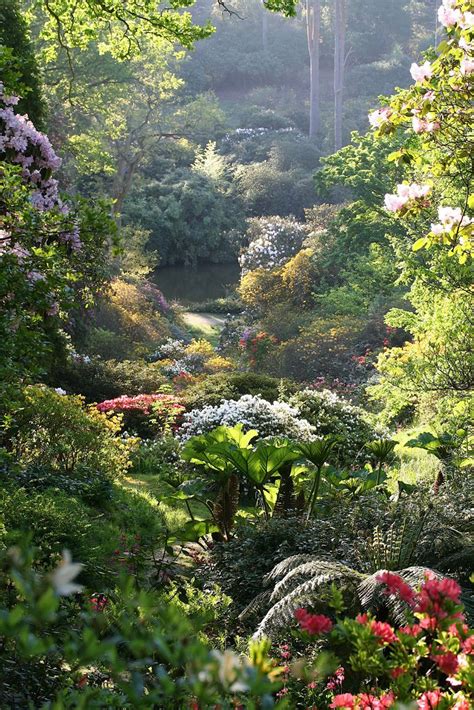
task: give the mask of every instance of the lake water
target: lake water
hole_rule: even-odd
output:
[[[153,281],[163,293],[168,301],[176,300],[186,305],[197,303],[226,296],[229,290],[239,284],[240,270],[238,263],[217,264],[213,263],[203,263],[193,267],[181,265],[165,266],[157,269],[153,276]]]

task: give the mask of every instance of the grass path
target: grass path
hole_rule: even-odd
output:
[[[214,346],[218,345],[219,336],[225,323],[225,316],[208,313],[196,313],[189,311],[182,314],[183,320],[190,333],[194,337],[207,339]]]

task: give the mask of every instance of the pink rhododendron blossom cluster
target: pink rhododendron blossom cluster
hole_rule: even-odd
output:
[[[433,235],[439,236],[451,233],[455,228],[462,227],[467,227],[472,224],[474,224],[474,220],[463,214],[461,208],[453,208],[449,206],[440,206],[438,209],[438,215],[439,223],[431,223],[431,231]]]
[[[414,204],[420,201],[426,202],[425,201],[431,190],[430,186],[413,183],[411,184],[398,184],[396,194],[385,194],[385,206],[388,211],[396,212],[405,210]]]
[[[411,76],[417,83],[421,83],[428,79],[432,78],[432,67],[429,61],[425,61],[421,66],[416,63],[412,63],[410,70]]]
[[[441,125],[439,121],[432,121],[421,118],[414,114],[412,121],[412,127],[415,133],[419,134],[426,132],[431,133],[439,129]]]
[[[391,114],[391,110],[388,108],[380,108],[382,109],[377,109],[371,112],[368,117],[370,125],[375,128],[379,128],[386,123],[387,123]]]
[[[163,394],[142,394],[133,396],[123,395],[117,398],[103,401],[97,405],[97,409],[101,412],[127,412],[131,411],[140,412],[144,414],[150,414],[156,404],[163,404],[180,413],[185,409],[176,399],[173,395]]]
[[[12,108],[18,101],[18,97],[4,95],[4,84],[0,83],[0,136],[0,153],[3,153],[8,161],[21,166],[23,179],[34,188],[31,199],[34,206],[41,210],[58,207],[66,214],[68,209],[59,198],[57,180],[51,177],[52,172],[61,165],[61,160],[55,153],[47,136],[36,129],[26,115],[16,114]]]

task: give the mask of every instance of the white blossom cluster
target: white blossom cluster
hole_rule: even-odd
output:
[[[304,239],[307,234],[307,227],[293,218],[273,217],[269,218],[258,218],[251,220],[248,232],[250,239],[249,245],[242,252],[239,258],[239,262],[243,274],[258,268],[271,269],[281,266],[300,250]]]
[[[341,450],[343,458],[348,461],[357,459],[364,451],[365,443],[382,435],[364,420],[364,410],[351,404],[334,392],[327,389],[317,390],[308,388],[298,392],[289,399],[290,405],[311,423],[316,435],[321,436],[332,434],[341,436],[343,440]],[[389,432],[382,432],[387,436]]]
[[[224,142],[230,142],[234,139],[243,139],[260,137],[266,134],[271,133],[281,134],[282,133],[290,133],[296,130],[294,127],[273,128],[263,127],[258,127],[256,128],[237,128],[231,133],[226,134],[223,139]]]
[[[160,345],[156,351],[151,355],[149,359],[154,362],[159,360],[172,359],[178,359],[184,355],[186,347],[186,344],[183,340],[168,338],[164,343]]]
[[[184,415],[182,424],[177,435],[183,442],[191,437],[208,432],[221,425],[233,426],[240,423],[247,429],[256,429],[259,433],[260,437],[283,436],[296,440],[303,441],[314,439],[315,428],[299,415],[299,411],[287,403],[278,401],[270,403],[258,395],[244,395],[238,400],[224,400],[217,406],[208,405],[201,409],[195,409]]]

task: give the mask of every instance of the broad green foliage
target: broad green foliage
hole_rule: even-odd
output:
[[[159,7],[151,0],[129,2],[125,7],[119,3],[109,4],[87,0],[73,3],[61,0],[48,0],[48,2],[37,2],[38,8],[46,14],[47,20],[42,31],[43,38],[48,44],[48,54],[52,59],[56,56],[59,48],[77,48],[85,49],[91,41],[97,41],[103,50],[108,50],[121,59],[126,59],[140,51],[141,43],[151,36],[155,39],[181,43],[185,47],[191,47],[195,41],[209,36],[213,31],[211,26],[207,23],[201,26],[194,23],[190,12],[179,10],[192,7],[194,0],[181,0],[173,3],[171,7]]]
[[[83,590],[75,579],[82,566],[65,554],[60,565],[47,576],[33,572],[31,553],[18,548],[11,551],[5,562],[6,574],[16,592],[2,605],[1,632],[8,656],[15,660],[15,670],[8,680],[1,676],[3,700],[10,702],[35,702],[52,701],[58,710],[72,707],[103,708],[150,708],[150,703],[163,707],[184,707],[193,701],[205,705],[217,704],[230,710],[237,695],[248,708],[278,707],[271,694],[278,689],[279,669],[273,667],[268,656],[270,645],[267,641],[251,643],[248,656],[241,657],[229,650],[224,653],[211,649],[195,632],[195,627],[183,614],[178,605],[160,603],[153,595],[135,591],[131,578],[100,605],[79,597],[79,606],[63,598]],[[45,664],[54,672],[46,688],[35,687],[36,675]],[[107,683],[95,682],[97,670],[107,678]],[[131,677],[127,671],[132,662],[134,671]]]
[[[26,113],[39,128],[43,125],[45,107],[39,80],[39,68],[32,44],[28,35],[27,23],[20,11],[20,2],[16,0],[1,0],[0,5],[0,76],[5,85],[13,92],[22,97],[19,103],[19,109],[21,113]]]

